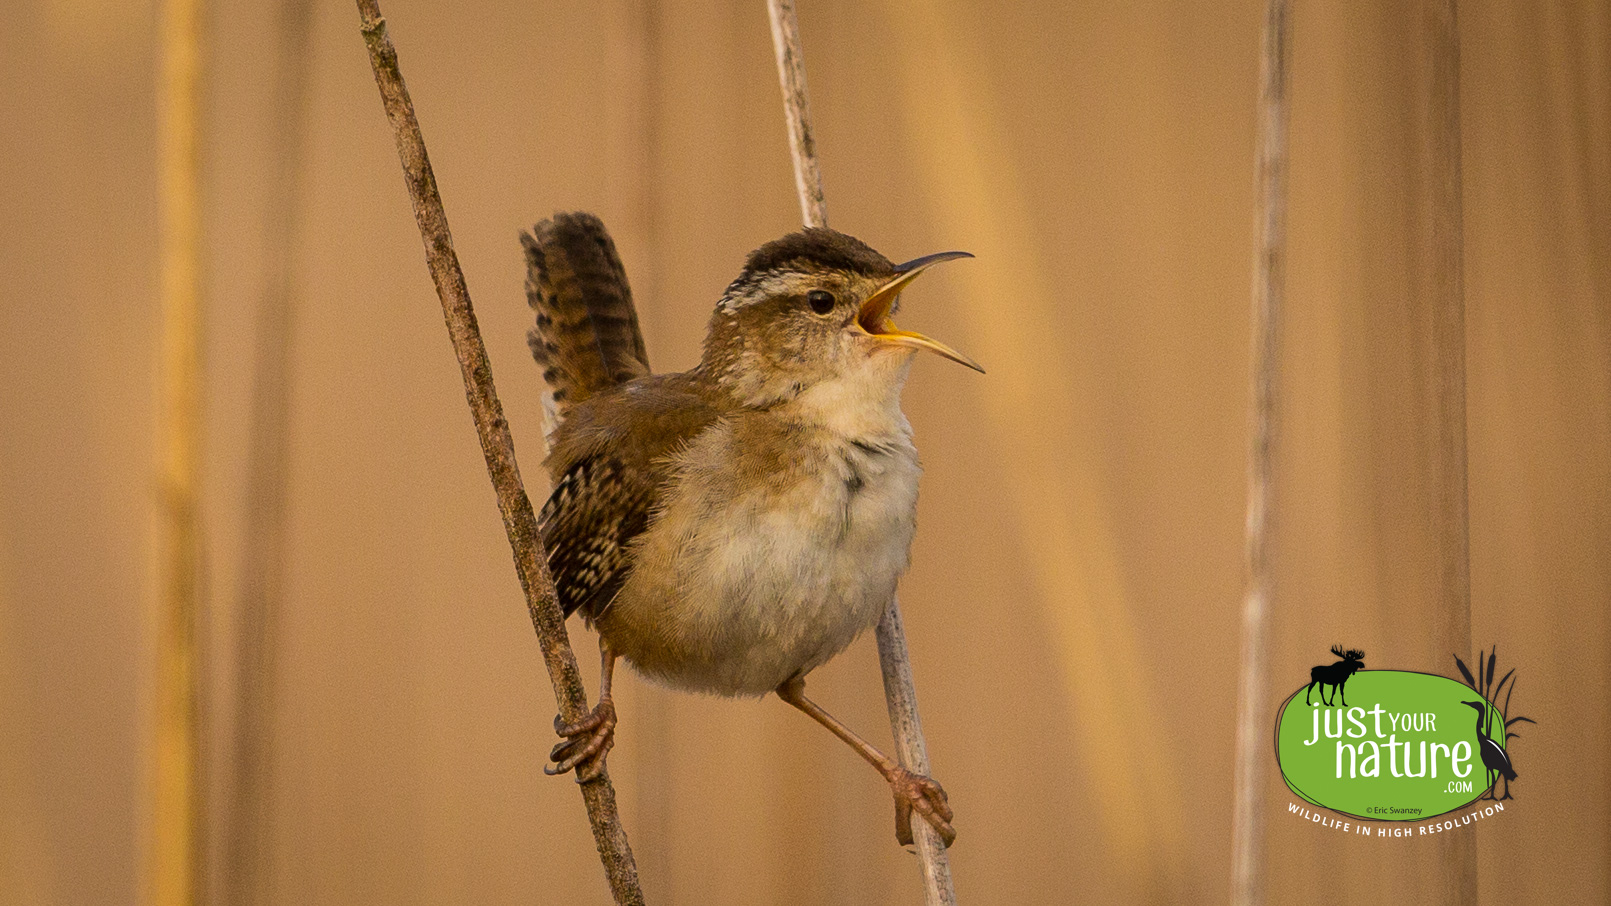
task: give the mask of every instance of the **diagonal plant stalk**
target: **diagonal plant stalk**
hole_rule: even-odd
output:
[[[536,517],[518,470],[512,438],[494,387],[491,371],[420,129],[377,0],[357,0],[362,32],[389,121],[393,127],[414,213],[425,245],[428,265],[442,305],[447,327],[462,372],[466,394],[528,606],[564,723],[576,723],[588,713],[587,697],[568,638],[539,534]],[[635,863],[617,812],[614,788],[605,770],[594,779],[580,784],[596,843],[616,903],[643,904]]]
[[[823,227],[827,226],[824,190],[812,132],[802,49],[794,0],[768,0],[768,9],[803,219],[806,226]],[[876,635],[888,707],[899,763],[907,770],[927,776],[930,770],[898,600],[893,596],[877,624]],[[956,898],[944,845],[931,825],[914,816],[911,825],[923,875],[926,906],[955,906]]]

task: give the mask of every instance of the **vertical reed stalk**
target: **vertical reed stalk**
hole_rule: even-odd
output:
[[[418,122],[398,65],[397,55],[376,0],[357,0],[362,32],[387,116],[394,130],[405,180],[449,333],[460,366],[468,402],[513,553],[515,564],[564,722],[576,723],[589,712],[587,697],[568,638],[541,541],[536,516],[519,474],[512,438],[495,389],[490,368]],[[595,779],[579,784],[602,863],[617,904],[643,904],[634,858],[617,813],[614,788],[605,770]]]
[[[812,130],[803,54],[794,0],[768,0],[768,9],[790,141],[790,148],[804,225],[826,228],[827,222],[823,183]]]
[[[927,776],[931,771],[915,695],[915,689],[898,600],[892,599],[877,625],[876,635],[888,710],[897,751],[897,759],[905,769]],[[945,848],[932,826],[914,814],[911,823],[924,882],[925,906],[955,906],[956,898]]]
[[[812,130],[802,48],[794,0],[768,0],[768,9],[803,219],[806,226],[826,227],[825,199]],[[877,626],[876,633],[887,702],[899,762],[905,769],[925,775],[930,771],[898,601],[892,597]],[[944,845],[930,824],[914,814],[911,825],[922,871],[926,906],[954,906],[956,898]]]
[[[197,902],[201,871],[198,684],[200,679],[197,625],[200,597],[197,516],[200,402],[199,375],[200,218],[198,145],[201,0],[164,0],[160,15],[161,66],[158,105],[160,221],[161,364],[159,441],[162,497],[160,529],[155,748],[151,892],[156,906],[188,906]]]
[[[1460,48],[1456,0],[1423,0],[1418,5],[1416,98],[1420,107],[1417,155],[1423,201],[1417,208],[1412,260],[1414,296],[1411,302],[1419,332],[1424,411],[1431,420],[1428,457],[1432,511],[1430,518],[1437,561],[1431,662],[1446,665],[1449,654],[1470,661],[1471,626],[1465,375],[1465,312],[1463,286],[1463,216],[1459,80]],[[1440,888],[1446,905],[1478,903],[1475,837],[1469,833],[1439,837],[1444,878]]]
[[[1278,403],[1280,313],[1284,296],[1286,196],[1289,103],[1291,14],[1289,0],[1268,0],[1262,38],[1255,160],[1256,196],[1255,254],[1252,299],[1251,428],[1248,467],[1248,491],[1245,532],[1247,582],[1243,602],[1233,801],[1232,902],[1241,906],[1261,906],[1265,901],[1263,820],[1265,782],[1267,651],[1273,593],[1271,548],[1275,497],[1273,479]]]
[[[225,906],[249,906],[271,900],[267,845],[272,831],[273,774],[271,757],[277,707],[278,620],[283,600],[289,443],[289,359],[293,320],[293,295],[302,145],[306,122],[305,106],[313,0],[281,0],[278,20],[278,51],[270,138],[272,162],[267,177],[265,221],[265,281],[258,314],[249,433],[244,534],[239,585],[235,597],[237,628],[235,668],[234,749],[226,812],[222,813],[221,894]]]

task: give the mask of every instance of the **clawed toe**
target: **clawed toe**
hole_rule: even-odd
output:
[[[905,847],[914,843],[911,821],[914,810],[932,826],[947,848],[955,841],[956,833],[950,823],[955,818],[943,788],[931,778],[902,769],[889,778],[896,805],[896,833],[898,842]]]
[[[554,746],[548,759],[557,763],[552,767],[544,767],[544,772],[552,776],[575,770],[578,782],[586,782],[596,778],[603,772],[607,754],[613,748],[616,716],[613,704],[609,699],[605,699],[584,718],[571,725],[564,724],[559,716],[555,718],[555,732],[566,739]]]

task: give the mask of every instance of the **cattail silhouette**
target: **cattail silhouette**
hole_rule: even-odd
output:
[[[1508,716],[1508,705],[1516,684],[1514,680],[1515,669],[1508,671],[1496,685],[1493,681],[1496,665],[1497,645],[1487,655],[1486,665],[1479,651],[1476,677],[1456,654],[1456,664],[1466,683],[1482,696],[1478,702],[1461,702],[1478,710],[1476,726],[1478,752],[1487,771],[1488,789],[1484,799],[1510,799],[1509,782],[1518,776],[1511,763],[1508,752],[1511,741],[1520,738],[1519,734],[1509,731],[1510,726],[1520,722],[1537,723],[1528,717],[1520,716],[1512,718]],[[1502,747],[1490,737],[1493,707],[1489,704],[1509,682],[1500,716],[1506,746]],[[1500,776],[1505,778],[1504,795],[1496,797],[1492,791]]]

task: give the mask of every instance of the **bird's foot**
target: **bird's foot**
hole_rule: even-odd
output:
[[[911,822],[914,811],[931,825],[947,848],[955,841],[956,833],[950,823],[955,818],[943,788],[931,778],[898,768],[887,777],[895,800],[897,841],[905,847],[914,844]]]
[[[604,698],[588,715],[574,724],[564,725],[559,715],[554,719],[556,733],[567,739],[554,747],[548,758],[557,763],[551,768],[544,766],[544,772],[552,776],[575,770],[578,783],[584,783],[596,778],[604,771],[606,756],[614,744],[614,731],[617,721],[612,699]]]

